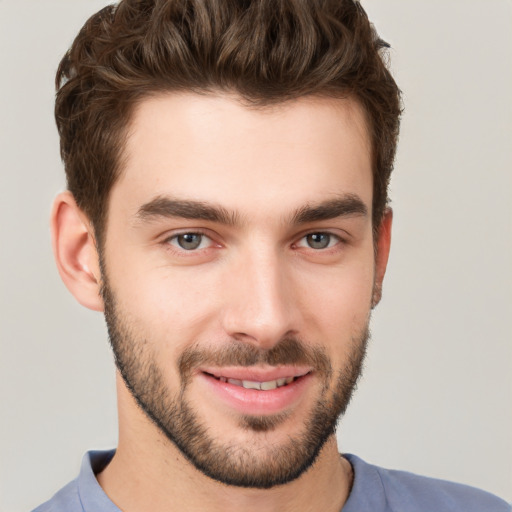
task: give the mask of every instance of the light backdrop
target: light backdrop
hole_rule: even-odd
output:
[[[512,94],[512,3],[508,0],[436,0],[432,1],[367,0],[362,2],[381,34],[392,46],[392,68],[403,91],[406,106],[396,167],[391,189],[395,218],[391,258],[384,286],[384,300],[373,315],[373,339],[363,381],[338,431],[341,449],[386,467],[403,469],[478,486],[512,501],[512,227]],[[82,455],[87,449],[115,447],[117,434],[113,364],[101,315],[86,310],[75,302],[58,277],[51,252],[48,219],[52,199],[64,184],[53,117],[53,81],[58,61],[87,17],[107,3],[99,0],[0,0],[0,187],[1,251],[0,326],[0,512],[23,512],[37,505],[77,475]]]

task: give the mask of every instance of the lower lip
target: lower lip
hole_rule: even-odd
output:
[[[199,377],[208,387],[211,392],[223,402],[240,413],[248,415],[265,415],[276,414],[285,412],[298,403],[303,396],[312,378],[311,374],[305,375],[295,380],[290,384],[271,390],[262,390],[246,389],[240,386],[234,385],[227,382],[223,382],[205,373],[200,373]]]

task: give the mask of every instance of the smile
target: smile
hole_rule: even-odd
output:
[[[243,414],[254,415],[264,415],[281,413],[295,407],[304,398],[314,379],[314,372],[312,368],[302,367],[286,367],[265,369],[257,368],[225,367],[221,368],[202,368],[198,373],[199,381],[205,385],[209,397],[208,400],[212,399],[216,406],[225,407]]]
[[[291,383],[296,379],[301,377],[288,377],[272,380],[260,382],[259,381],[243,380],[236,379],[232,378],[228,378],[223,376],[217,377],[211,374],[211,376],[220,381],[248,389],[267,391],[273,390],[287,385]]]

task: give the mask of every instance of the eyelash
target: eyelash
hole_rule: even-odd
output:
[[[199,230],[192,231],[184,231],[173,235],[166,238],[163,242],[168,249],[181,256],[189,255],[190,256],[197,255],[199,251],[206,251],[212,248],[212,244],[215,244],[213,238],[203,231]],[[302,235],[292,246],[294,248],[301,247],[316,253],[323,253],[335,251],[338,245],[347,243],[344,239],[338,235],[328,231],[312,231]],[[307,246],[301,246],[301,242],[314,235],[329,236],[328,245],[325,247],[315,248],[310,246],[306,240]],[[197,247],[187,249],[179,244],[178,239],[187,235],[192,235],[202,237]],[[208,247],[200,247],[206,239],[210,241]],[[216,247],[222,247],[218,243]],[[176,244],[172,243],[176,240]]]
[[[185,231],[178,233],[173,234],[173,235],[166,238],[163,242],[168,249],[180,254],[187,253],[193,254],[200,250],[206,250],[211,247],[202,248],[186,249],[173,244],[172,242],[177,240],[181,237],[188,235],[195,235],[201,237],[200,245],[203,243],[205,238],[211,241],[209,242],[214,244],[212,237],[203,231],[199,230],[195,230],[191,231]]]
[[[295,245],[298,246],[303,240],[307,240],[309,236],[310,237],[321,235],[329,238],[328,243],[326,247],[315,248],[310,246],[304,248],[310,249],[316,252],[323,252],[335,249],[336,246],[344,242],[344,241],[340,236],[335,234],[328,231],[313,231],[303,235]]]

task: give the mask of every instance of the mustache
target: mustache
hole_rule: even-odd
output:
[[[234,366],[247,367],[259,365],[279,366],[286,365],[293,365],[310,366],[317,372],[329,376],[332,372],[332,367],[328,357],[323,349],[309,346],[299,339],[294,337],[285,337],[269,350],[263,350],[251,344],[234,340],[218,349],[190,347],[183,352],[178,361],[179,372],[183,380],[187,381],[195,369],[203,365],[212,366]]]

